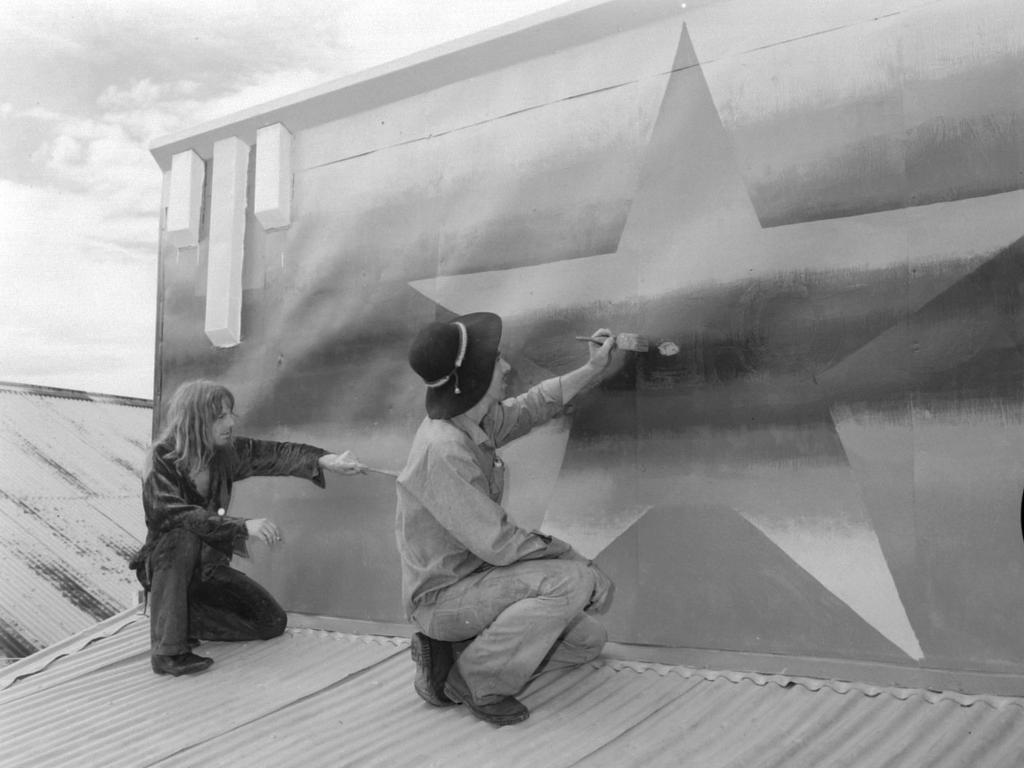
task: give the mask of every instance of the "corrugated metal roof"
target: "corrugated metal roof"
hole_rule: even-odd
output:
[[[139,473],[151,432],[152,410],[151,401],[0,382],[0,544],[5,554],[0,563],[0,657],[20,657],[54,643],[137,603],[138,586],[125,561],[145,536],[140,497]]]
[[[9,667],[0,678],[0,766],[375,766],[402,767],[566,766],[785,767],[856,766],[1018,768],[1024,760],[1024,699],[874,687],[817,680],[723,672],[605,659],[572,671],[542,674],[522,697],[533,713],[524,724],[498,729],[476,720],[463,708],[434,709],[420,701],[412,689],[413,668],[405,639],[362,636],[312,629],[289,629],[283,637],[268,642],[204,644],[200,650],[216,659],[213,669],[198,676],[175,679],[153,675],[149,668],[148,619],[133,612]]]

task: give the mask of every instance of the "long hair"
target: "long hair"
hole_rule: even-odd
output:
[[[203,380],[193,380],[180,385],[170,400],[165,425],[147,454],[144,475],[148,475],[152,468],[152,452],[158,444],[170,443],[171,449],[168,455],[178,470],[184,474],[195,474],[208,466],[216,450],[211,439],[211,426],[221,414],[225,405],[233,411],[234,405],[234,396],[226,387],[213,381]]]

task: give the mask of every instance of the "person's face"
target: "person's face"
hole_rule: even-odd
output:
[[[491,383],[486,395],[496,402],[499,402],[506,397],[507,377],[512,368],[499,354],[494,367]]]
[[[222,402],[219,414],[211,426],[211,436],[212,442],[215,447],[223,447],[227,445],[231,442],[233,428],[236,422],[236,418],[228,402]]]

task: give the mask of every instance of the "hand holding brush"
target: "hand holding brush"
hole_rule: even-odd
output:
[[[619,333],[615,335],[615,347],[624,351],[645,352],[649,349],[649,341],[644,337],[635,333]],[[575,336],[576,340],[587,341],[596,344],[604,344],[605,338],[594,336]]]

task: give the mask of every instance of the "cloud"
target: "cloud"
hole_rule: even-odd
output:
[[[139,220],[111,218],[103,201],[92,195],[22,185],[0,179],[0,202],[8,225],[0,230],[0,303],[6,308],[0,320],[0,360],[5,361],[0,379],[45,384],[146,397],[151,393],[156,289],[155,225],[149,229],[148,244]],[[91,386],[68,382],[88,369]],[[127,235],[134,245],[117,243]]]
[[[85,4],[62,0],[7,0],[0,4],[0,69],[8,75],[0,110],[4,136],[0,146],[0,204],[5,224],[0,229],[0,299],[6,311],[0,319],[0,379],[149,397],[153,378],[158,222],[162,176],[148,149],[156,139],[306,89],[497,23],[556,4],[560,0],[422,0],[418,2],[291,0],[285,4],[263,0],[242,4],[189,0],[97,0]]]
[[[152,107],[161,103],[191,96],[198,90],[200,84],[193,80],[178,80],[166,82],[157,82],[149,77],[139,79],[132,79],[127,86],[112,83],[104,89],[97,99],[97,106],[103,110],[118,111]]]
[[[156,228],[145,238],[137,216],[112,216],[105,201],[87,193],[73,193],[50,187],[33,187],[0,180],[0,204],[5,212],[5,227],[0,228],[0,264],[7,280],[0,281],[0,305],[22,307],[37,300],[47,306],[62,300],[59,289],[69,288],[69,306],[61,310],[60,316],[76,318],[82,310],[79,303],[91,289],[102,287],[96,278],[112,269],[122,271],[122,279],[113,278],[107,288],[119,301],[127,299],[119,293],[129,290],[122,283],[137,276],[155,276]],[[126,241],[146,241],[131,249],[123,245]],[[126,250],[133,260],[125,263]]]
[[[155,337],[157,240],[162,175],[147,148],[156,137],[318,83],[318,74],[310,70],[291,70],[267,75],[252,75],[244,88],[203,100],[192,98],[198,87],[191,81],[160,82],[144,79],[105,87],[93,115],[70,114],[41,106],[10,113],[11,118],[31,121],[42,138],[34,152],[37,162],[34,185],[0,179],[0,206],[5,213],[6,226],[0,229],[0,298],[6,313],[0,321],[0,359],[5,360],[1,379],[144,397],[151,396]]]
[[[147,148],[159,136],[322,82],[322,76],[309,68],[266,73],[248,73],[241,88],[198,99],[204,89],[193,80],[158,81],[149,77],[107,85],[100,93],[92,113],[66,112],[47,105],[3,109],[5,117],[35,136],[33,184],[0,179],[0,205],[5,213],[5,227],[0,229],[0,299],[6,310],[0,322],[0,359],[5,360],[1,379],[144,397],[151,396],[155,336],[157,239],[162,175]]]
[[[35,46],[49,51],[79,54],[83,52],[83,45],[74,39],[74,34],[66,35],[55,31],[54,25],[41,18],[41,11],[48,10],[46,14],[51,20],[60,14],[60,9],[52,5],[47,9],[40,5],[16,0],[9,0],[0,6],[0,37],[8,43],[20,43],[20,47]]]
[[[65,135],[61,135],[54,141],[51,152],[51,158],[52,162],[59,164],[73,163],[78,161],[82,154],[82,146],[80,141],[73,137]]]

